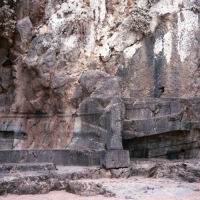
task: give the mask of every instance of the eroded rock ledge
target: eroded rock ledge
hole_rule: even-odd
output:
[[[47,193],[54,190],[62,190],[83,196],[88,196],[99,195],[120,197],[117,195],[122,195],[121,192],[124,191],[124,196],[137,194],[137,190],[150,192],[154,187],[156,196],[156,189],[163,190],[165,186],[162,185],[163,181],[168,185],[176,185],[176,191],[180,191],[180,195],[185,190],[188,192],[197,192],[200,190],[196,186],[188,183],[189,182],[200,182],[199,175],[200,175],[199,160],[180,161],[168,162],[161,160],[136,160],[131,162],[130,166],[126,168],[106,170],[98,167],[56,166],[50,163],[8,164],[0,165],[0,195],[4,195],[8,193],[17,194],[32,194]],[[132,192],[127,192],[127,186],[130,190],[130,186],[134,188]],[[159,181],[162,186],[158,186]],[[152,185],[148,185],[150,181]],[[173,189],[169,192],[173,193]]]

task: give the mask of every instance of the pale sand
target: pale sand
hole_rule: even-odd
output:
[[[109,197],[97,196],[86,197],[82,197],[77,195],[71,194],[64,191],[53,191],[47,194],[28,195],[10,195],[10,194],[5,197],[0,196],[0,200],[125,200],[125,199]],[[179,197],[167,197],[163,198],[162,196],[145,198],[145,200],[200,200],[200,191],[199,194],[189,195],[187,195]]]
[[[125,196],[131,194],[135,190],[137,194],[139,194],[138,198],[135,198],[135,200],[200,200],[200,187],[200,183],[191,183],[176,181],[168,179],[152,179],[140,177],[133,177],[128,179],[108,179],[108,178],[92,180],[81,180],[81,182],[89,182],[91,181],[97,183],[101,183],[108,186],[112,186],[111,190],[114,191],[115,189],[119,193],[125,189]],[[15,195],[9,194],[6,196],[0,196],[0,200],[125,200],[125,198],[104,197],[99,195],[97,196],[88,196],[90,197],[81,196],[69,193],[63,190],[64,191],[53,191],[47,194],[25,195]],[[160,193],[149,194],[145,191],[146,186],[153,186],[156,190],[157,186],[162,186],[162,192]],[[173,188],[177,189],[181,187],[181,184],[184,189],[186,185],[186,190],[182,190],[182,193],[179,193],[180,196],[173,196],[176,194],[173,192],[169,192],[166,197],[166,193],[168,188]],[[187,193],[187,187],[191,186],[196,187],[199,191],[195,191],[195,193]],[[139,190],[136,188],[141,188],[141,191]],[[165,194],[161,193],[164,191]],[[178,184],[180,187],[177,187]],[[127,189],[127,194],[126,192]]]
[[[47,194],[28,195],[10,195],[10,194],[5,197],[0,197],[0,200],[104,200],[108,199],[112,200],[116,200],[116,198],[110,197],[96,196],[84,197],[80,196],[65,192],[66,191],[53,191]],[[125,200],[123,199],[119,199],[118,197],[118,200]]]

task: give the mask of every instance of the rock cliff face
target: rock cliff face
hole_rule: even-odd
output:
[[[7,0],[0,3],[0,146],[0,150],[45,149],[101,150],[112,149],[129,149],[132,157],[158,157],[177,158],[184,157],[188,158],[200,156],[199,150],[200,146],[199,130],[200,96],[200,38],[199,34],[200,16],[200,2],[196,0],[94,0],[17,0]]]

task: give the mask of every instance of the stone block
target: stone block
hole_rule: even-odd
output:
[[[108,150],[110,151],[102,152],[100,160],[100,164],[101,168],[111,169],[114,168],[124,168],[129,166],[130,162],[130,158],[129,151],[125,150]]]
[[[21,40],[21,42],[20,47],[22,51],[27,50],[28,50],[27,44],[31,41],[32,37],[32,33],[33,27],[29,17],[25,17],[25,18],[19,20],[16,25],[16,28],[18,32],[19,36]]]
[[[100,163],[100,156],[102,151],[90,151],[72,150],[68,149],[70,150],[0,150],[0,164],[9,163],[54,163],[57,165],[66,165],[85,166],[90,166],[99,165]]]

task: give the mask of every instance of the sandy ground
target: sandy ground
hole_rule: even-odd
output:
[[[79,180],[79,182],[86,183],[92,182],[97,183],[101,183],[102,186],[115,194],[117,198],[113,197],[95,196],[89,196],[89,197],[72,194],[65,191],[53,191],[47,194],[25,195],[15,195],[9,194],[6,196],[0,196],[0,200],[124,200],[128,199],[141,200],[200,200],[200,183],[191,183],[179,181],[168,179],[164,179],[158,178],[158,179],[139,177],[132,177],[127,179],[123,178],[124,179],[111,179],[107,178],[99,179],[87,179]]]
[[[82,197],[77,195],[71,194],[64,191],[54,191],[47,194],[33,195],[9,195],[5,197],[0,197],[0,200],[124,200],[126,199],[115,198],[99,196],[86,197]],[[187,195],[179,197],[168,197],[164,198],[161,196],[145,199],[146,200],[200,200],[200,192],[199,194],[191,195]]]
[[[31,195],[9,195],[5,197],[0,197],[0,200],[107,200],[105,199],[114,200],[125,200],[123,199],[117,199],[112,197],[94,196],[88,197],[84,197],[68,193],[64,191],[53,191],[47,194]]]

